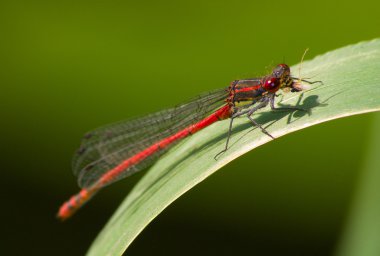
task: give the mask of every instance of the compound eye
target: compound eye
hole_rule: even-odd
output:
[[[277,78],[274,77],[267,79],[264,84],[264,89],[271,92],[276,91],[279,89],[280,85],[280,80]]]

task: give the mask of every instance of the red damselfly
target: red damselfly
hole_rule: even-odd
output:
[[[82,140],[81,145],[73,159],[73,169],[78,178],[79,185],[82,189],[79,193],[73,196],[65,203],[61,207],[58,213],[58,218],[66,220],[101,189],[106,186],[146,168],[151,165],[172,146],[186,137],[193,134],[217,121],[230,118],[229,126],[225,148],[218,155],[227,150],[234,119],[243,115],[247,116],[251,123],[269,136],[273,138],[263,127],[252,118],[253,113],[269,104],[272,110],[304,110],[296,107],[276,108],[274,104],[276,93],[279,89],[285,89],[295,92],[303,90],[302,81],[311,84],[319,81],[312,82],[291,76],[289,66],[285,64],[279,64],[273,70],[271,74],[262,77],[232,81],[229,87],[213,91],[202,95],[186,103],[170,109],[151,114],[147,116],[114,124],[99,128],[86,134]]]

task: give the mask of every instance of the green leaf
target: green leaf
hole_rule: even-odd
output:
[[[245,153],[272,140],[258,129],[254,128],[246,118],[239,118],[234,124],[233,133],[228,151],[215,161],[214,156],[224,148],[229,120],[218,122],[192,136],[176,146],[161,158],[146,174],[127,197],[94,242],[87,255],[121,255],[142,230],[162,211],[171,203],[191,188],[231,161]],[[283,112],[272,112],[267,108],[254,115],[255,120],[263,125],[273,136],[278,137],[326,121],[357,114],[380,110],[380,40],[375,40],[342,48],[325,54],[302,64],[302,75],[313,78],[308,80],[322,80],[325,85],[314,85],[307,91],[303,93],[287,93],[277,98],[278,106],[284,106],[288,105],[311,109],[310,113],[297,111],[293,113]],[[293,75],[298,76],[298,67],[292,67]]]
[[[380,255],[379,237],[380,233],[380,223],[379,219],[380,213],[380,206],[379,202],[380,194],[380,174],[379,170],[380,162],[379,154],[380,150],[380,116],[378,113],[374,119],[370,132],[369,149],[366,153],[366,158],[364,162],[364,165],[360,173],[357,190],[347,222],[337,254],[337,256],[353,256],[357,255],[366,256],[376,256]]]

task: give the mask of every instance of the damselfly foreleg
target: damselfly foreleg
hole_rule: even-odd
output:
[[[281,107],[279,108],[275,107],[274,102],[275,104],[275,94],[271,95],[269,99],[271,110],[276,111],[298,111],[296,110],[301,111],[308,112],[308,110],[306,109],[301,108],[292,106],[285,107]]]

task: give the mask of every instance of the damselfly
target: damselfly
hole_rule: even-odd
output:
[[[321,81],[312,82],[291,76],[289,66],[285,64],[279,64],[273,70],[271,74],[261,77],[233,81],[229,87],[206,93],[190,101],[176,107],[151,114],[147,116],[102,127],[90,132],[85,135],[79,148],[73,159],[73,169],[78,178],[78,183],[82,189],[79,193],[73,196],[65,203],[61,207],[58,213],[58,218],[67,219],[100,190],[104,187],[146,168],[151,165],[172,146],[183,139],[220,120],[230,119],[226,143],[224,148],[216,157],[227,150],[234,118],[245,115],[253,125],[261,129],[264,133],[273,138],[263,127],[252,118],[252,114],[269,104],[272,110],[304,110],[296,107],[275,108],[275,99],[276,93],[280,88],[296,92],[303,90],[302,82],[313,83]]]

